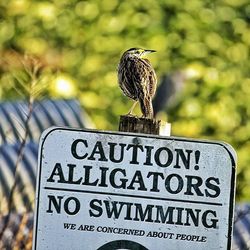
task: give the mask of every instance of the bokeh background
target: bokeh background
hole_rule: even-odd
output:
[[[39,67],[36,87],[31,90],[36,99],[53,98],[77,98],[92,119],[97,129],[118,130],[119,115],[127,113],[133,102],[123,96],[117,84],[116,70],[122,51],[132,47],[139,47],[158,50],[152,54],[148,57],[156,70],[159,81],[165,76],[181,76],[174,97],[158,114],[158,118],[172,123],[172,135],[197,138],[205,138],[227,141],[237,150],[238,158],[237,201],[250,201],[250,65],[249,61],[250,35],[250,4],[248,0],[138,0],[134,1],[102,0],[81,1],[75,0],[53,0],[49,1],[35,0],[0,0],[0,101],[23,99],[29,95],[32,76],[27,72],[31,57]]]

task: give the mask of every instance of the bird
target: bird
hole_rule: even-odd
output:
[[[157,80],[156,74],[149,60],[143,57],[146,55],[157,51],[139,48],[130,48],[124,52],[122,56],[118,65],[118,82],[121,89],[124,95],[134,100],[135,101],[127,115],[132,115],[132,112],[138,102],[140,103],[141,113],[142,111],[142,117],[147,118],[153,119],[154,115],[153,109],[152,100],[156,92]]]

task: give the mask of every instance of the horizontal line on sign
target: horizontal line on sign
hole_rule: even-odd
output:
[[[224,205],[222,203],[208,202],[201,201],[185,200],[178,199],[164,198],[147,196],[137,195],[122,194],[106,192],[102,192],[86,190],[71,189],[63,188],[45,187],[44,188],[44,189],[49,190],[53,190],[71,192],[85,193],[92,194],[109,195],[126,197],[135,198],[147,199],[163,201],[183,202],[187,203],[200,204],[216,206],[220,206]]]

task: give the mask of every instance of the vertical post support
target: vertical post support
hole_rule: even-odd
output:
[[[120,116],[119,129],[119,131],[123,132],[140,133],[157,135],[161,135],[170,136],[170,124],[164,122],[160,120],[145,118],[141,118],[133,116]]]

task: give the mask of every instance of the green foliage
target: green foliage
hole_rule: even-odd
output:
[[[165,73],[182,70],[192,77],[186,83],[183,91],[169,110],[165,119],[172,123],[172,135],[201,138],[210,138],[227,141],[234,146],[238,154],[238,189],[237,198],[250,200],[250,126],[248,121],[250,116],[250,81],[248,60],[250,43],[250,5],[248,0],[144,0],[129,1],[107,0],[94,0],[88,1],[66,0],[35,1],[27,0],[0,0],[0,99],[6,99],[18,97],[17,87],[13,88],[13,79],[23,74],[19,61],[25,53],[35,55],[49,71],[45,70],[44,75],[49,83],[43,95],[58,97],[76,96],[89,113],[99,129],[117,130],[119,115],[127,112],[133,103],[123,96],[117,86],[116,69],[121,53],[131,47],[140,47],[158,50],[150,58],[159,78]]]

